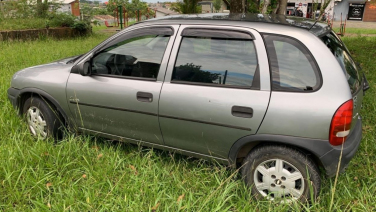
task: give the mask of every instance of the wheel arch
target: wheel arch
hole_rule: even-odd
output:
[[[280,145],[289,147],[297,150],[307,155],[311,156],[311,159],[315,162],[317,166],[325,168],[324,164],[321,162],[320,158],[331,150],[331,147],[328,141],[324,140],[307,138],[295,137],[291,136],[279,135],[266,135],[252,135],[243,137],[233,144],[229,153],[229,160],[230,166],[236,168],[248,154],[251,151],[255,148],[265,145]]]
[[[20,92],[18,100],[18,113],[23,116],[23,107],[26,100],[34,95],[36,95],[46,102],[47,104],[55,109],[63,119],[63,124],[66,125],[68,124],[68,118],[65,112],[59,104],[58,101],[45,91],[35,88],[25,88],[20,90]]]

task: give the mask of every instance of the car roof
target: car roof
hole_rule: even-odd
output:
[[[319,37],[328,33],[332,30],[327,23],[323,22],[318,22],[312,19],[308,19],[300,17],[279,15],[265,14],[239,14],[217,13],[208,13],[206,14],[196,14],[184,15],[186,14],[168,16],[146,20],[138,23],[154,22],[158,22],[169,23],[173,24],[177,23],[192,24],[202,23],[207,24],[217,24],[219,23],[227,25],[234,25],[234,24],[238,25],[249,26],[250,23],[258,23],[252,25],[257,31],[257,27],[263,28],[266,24],[276,24],[282,26],[290,27],[290,31],[293,28],[299,28],[304,29]]]

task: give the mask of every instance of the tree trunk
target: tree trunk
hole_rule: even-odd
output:
[[[262,14],[266,14],[267,12],[268,7],[270,3],[270,0],[264,0],[264,4],[262,9],[261,12]]]
[[[286,13],[287,5],[287,0],[279,0],[279,1],[278,5],[279,3],[278,9],[276,14],[283,15],[287,14]]]
[[[277,13],[279,9],[279,2],[277,2],[277,5],[275,9],[274,8],[272,13],[274,14],[278,14]]]
[[[230,3],[230,13],[243,13],[244,11],[243,0],[231,0]]]

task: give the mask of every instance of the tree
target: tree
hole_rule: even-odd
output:
[[[260,13],[260,0],[248,0],[248,2],[247,7],[248,7],[246,12],[253,13]]]
[[[215,10],[215,12],[216,12],[220,11],[222,4],[222,0],[214,0],[213,2],[213,6]]]
[[[247,0],[231,0],[230,3],[230,14],[233,13],[245,13],[245,1]]]
[[[322,3],[322,1],[322,0],[321,1],[321,5],[322,4],[320,9],[320,14],[318,18],[319,21],[321,21],[323,17],[323,16],[325,13],[326,8],[327,8],[332,0],[324,0],[324,3]]]
[[[125,6],[129,5],[129,1],[127,0],[109,0],[107,5],[107,9],[109,12],[113,14],[114,12],[117,8],[117,6],[121,6],[119,5]]]
[[[284,15],[286,14],[287,6],[287,0],[280,0],[278,1],[278,5],[277,9],[278,8],[276,12],[276,14]]]
[[[261,12],[262,14],[266,14],[267,13],[270,2],[270,0],[264,0],[263,5]]]
[[[201,8],[202,7],[198,6],[198,0],[178,0],[171,8],[175,11],[180,13],[183,14],[188,14],[201,13]]]

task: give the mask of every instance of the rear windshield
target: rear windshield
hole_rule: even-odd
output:
[[[360,76],[359,69],[351,57],[348,50],[347,49],[343,43],[339,38],[337,38],[339,37],[332,32],[320,38],[321,39],[331,51],[336,58],[345,74],[352,93],[354,94],[359,88],[361,79]]]

